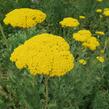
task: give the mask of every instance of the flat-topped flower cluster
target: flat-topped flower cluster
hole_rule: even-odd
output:
[[[19,8],[21,9],[16,9],[12,11],[7,14],[4,20],[4,22],[7,26],[9,24],[13,27],[14,27],[29,28],[34,26],[38,24],[39,23],[43,22],[45,20],[46,16],[46,14],[41,11],[36,9],[24,8]]]
[[[73,56],[70,51],[70,48],[68,44],[62,37],[51,34],[45,33],[44,33],[33,37],[26,41],[25,42],[25,43],[17,47],[12,54],[10,60],[11,58],[11,61],[15,62],[16,66],[20,69],[25,68],[29,69],[30,73],[33,75],[41,74],[51,76],[61,76],[65,74],[69,71],[74,67],[74,60]]]

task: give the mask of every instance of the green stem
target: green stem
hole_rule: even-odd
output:
[[[46,75],[45,80],[45,105],[44,109],[48,109],[48,77]]]
[[[107,47],[109,43],[109,37],[105,42],[104,50],[106,50]]]
[[[29,34],[28,36],[29,32],[28,31],[30,30],[26,29],[23,29],[23,31],[26,37],[24,38],[28,39],[28,38]]]
[[[8,44],[6,36],[4,33],[3,28],[0,22],[0,29],[2,36],[2,37],[7,48],[8,48]]]

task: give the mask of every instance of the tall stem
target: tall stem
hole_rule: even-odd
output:
[[[3,28],[0,22],[0,29],[2,36],[2,37],[7,48],[8,48],[8,44],[7,39],[4,33]]]
[[[107,48],[109,41],[109,37],[105,42],[104,50],[106,50],[106,46]]]
[[[48,77],[46,75],[45,80],[45,108],[43,109],[48,109]]]

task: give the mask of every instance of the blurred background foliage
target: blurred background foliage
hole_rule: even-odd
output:
[[[59,26],[58,22],[62,20],[64,17],[71,16],[77,18],[81,15],[85,15],[87,20],[81,22],[80,28],[90,29],[92,33],[96,30],[100,30],[105,31],[106,35],[109,36],[109,18],[100,18],[99,14],[95,13],[96,8],[100,8],[109,7],[109,0],[104,0],[105,2],[99,4],[94,0],[38,0],[34,1],[28,0],[0,0],[0,21],[3,26],[4,31],[8,39],[9,46],[8,50],[5,46],[1,38],[1,32],[0,35],[0,109],[43,109],[44,101],[44,93],[45,88],[43,84],[44,78],[43,76],[34,77],[29,75],[28,71],[24,70],[20,71],[16,69],[15,65],[12,64],[9,59],[11,53],[15,47],[16,47],[32,36],[38,33],[47,32],[65,36],[69,38],[69,33],[65,33],[63,29]],[[91,52],[87,55],[91,54],[91,58],[86,66],[82,66],[75,62],[77,67],[67,75],[63,77],[57,78],[51,78],[49,81],[49,109],[109,109],[109,47],[107,47],[106,55],[108,58],[107,62],[103,65],[99,63],[94,59],[97,52],[93,53]],[[28,7],[40,9],[47,14],[47,19],[44,23],[33,28],[28,30],[22,30],[18,28],[14,28],[7,26],[3,24],[3,19],[8,12],[16,8],[20,8],[23,7]],[[74,54],[77,57],[79,50],[77,50],[75,45],[71,46],[71,51],[75,51]],[[27,34],[25,34],[28,33],[28,37]]]

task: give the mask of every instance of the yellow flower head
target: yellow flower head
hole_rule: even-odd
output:
[[[109,8],[105,8],[103,12],[103,13],[105,16],[109,16]]]
[[[103,0],[97,0],[97,2],[103,2]]]
[[[73,34],[73,38],[77,41],[84,42],[88,40],[91,36],[92,35],[90,31],[88,30],[82,30],[78,31],[78,32]]]
[[[66,17],[68,18],[65,18],[61,21],[58,23],[63,27],[76,27],[80,25],[79,21],[77,19],[70,17]]]
[[[97,9],[96,12],[98,13],[102,13],[102,9]]]
[[[18,69],[27,68],[33,76],[34,75],[38,75],[36,74],[42,75],[40,74],[51,76],[61,76],[65,74],[69,71],[74,67],[74,58],[70,51],[70,48],[68,44],[62,37],[51,34],[45,33],[43,33],[35,36],[26,41],[25,42],[25,43],[17,47],[11,55],[10,60],[15,63]]]
[[[46,14],[39,10],[27,8],[19,8],[21,9],[16,9],[8,13],[4,19],[4,22],[7,26],[9,24],[13,27],[14,27],[29,28],[34,26],[38,24],[39,23],[43,22],[45,20],[46,16]]]
[[[102,56],[98,56],[96,57],[99,62],[104,63],[105,61],[104,57]]]
[[[101,45],[100,44],[98,40],[97,41],[96,37],[91,37],[86,41],[88,42],[84,42],[82,45],[87,48],[88,48],[93,51],[96,50],[97,47]]]
[[[79,16],[80,19],[85,19],[87,17],[83,16]]]
[[[87,64],[87,61],[83,59],[80,59],[79,62],[80,64],[85,65]]]
[[[96,31],[95,33],[102,36],[106,34],[105,33],[101,31]]]
[[[105,50],[103,49],[99,51],[101,52],[99,53],[104,54],[105,52]]]

